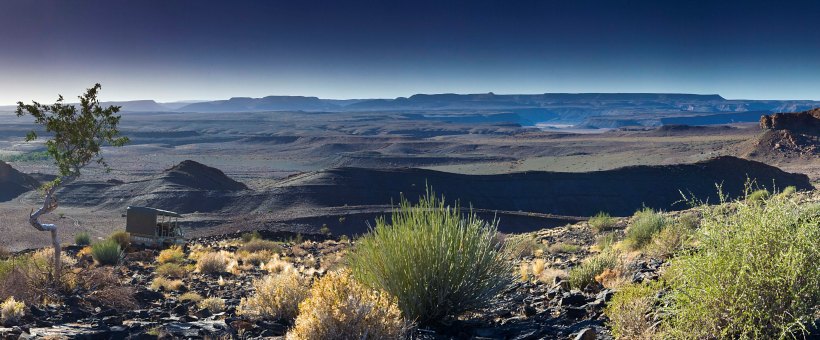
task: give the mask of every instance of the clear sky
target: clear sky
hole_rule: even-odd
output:
[[[820,99],[820,1],[756,1],[644,0],[604,1],[563,0],[373,1],[248,1],[156,0],[122,1],[5,0],[0,2],[0,104],[12,104],[19,100],[53,101],[58,92],[71,98],[97,81],[103,84],[103,100],[155,99],[161,101],[193,99],[225,99],[233,96],[304,95],[326,98],[363,98],[407,96],[418,93],[664,92],[718,94],[735,99]]]

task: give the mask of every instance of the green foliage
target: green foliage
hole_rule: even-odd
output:
[[[90,235],[86,232],[81,232],[76,235],[75,236],[74,240],[76,245],[79,246],[86,246],[90,244],[91,240]]]
[[[512,281],[512,264],[505,259],[505,254],[497,249],[495,238],[497,233],[496,222],[488,224],[471,212],[463,216],[458,203],[453,207],[445,206],[444,198],[438,199],[430,190],[415,207],[404,198],[392,214],[392,224],[388,224],[384,218],[378,218],[375,229],[360,239],[350,261],[354,276],[370,287],[383,290],[397,298],[398,306],[407,318],[423,323],[435,322],[444,317],[458,315],[463,312],[484,306]]]
[[[707,208],[698,235],[698,248],[673,259],[664,277],[670,285],[667,330],[671,337],[684,338],[723,338],[746,339],[771,338],[800,338],[806,323],[813,320],[820,301],[820,215],[805,212],[810,208],[782,197],[775,197],[763,201],[745,200],[735,202],[732,209]]]
[[[760,189],[753,191],[747,195],[746,199],[751,202],[761,202],[770,197],[771,195],[769,191],[765,189]]]
[[[607,230],[613,229],[618,221],[605,212],[600,212],[591,218],[590,218],[588,222],[591,228],[592,228],[597,232],[601,232]]]
[[[658,291],[662,288],[656,281],[655,283],[632,284],[619,288],[603,312],[609,319],[608,327],[609,325],[613,336],[618,339],[652,339],[654,334],[651,327],[653,323],[651,319],[646,316],[651,312],[657,300]]]
[[[628,246],[633,249],[641,249],[648,243],[656,233],[663,229],[667,222],[666,218],[660,213],[649,208],[645,208],[636,212],[629,227],[627,228],[625,242],[626,240]]]
[[[617,259],[615,255],[609,252],[605,252],[591,257],[574,268],[569,273],[569,282],[571,287],[579,289],[583,289],[589,285],[595,282],[595,277],[600,274],[606,269],[611,269],[615,267],[617,263]]]
[[[119,245],[121,250],[125,250],[129,247],[131,242],[130,235],[128,232],[124,231],[116,231],[109,236],[109,239],[114,241],[115,242]]]
[[[91,246],[91,254],[96,263],[100,265],[115,265],[119,263],[122,257],[122,249],[118,243],[112,239],[107,240],[96,243]]]
[[[88,89],[85,94],[78,97],[80,101],[79,108],[75,105],[63,103],[63,98],[61,94],[53,105],[44,105],[33,101],[30,106],[18,101],[16,112],[18,117],[30,115],[34,118],[36,124],[43,126],[52,137],[46,141],[47,153],[54,159],[59,171],[60,176],[78,176],[80,168],[94,161],[108,168],[103,158],[99,156],[102,145],[122,146],[129,142],[129,138],[121,136],[117,126],[121,117],[115,114],[121,109],[117,106],[101,107],[97,95],[101,87],[98,83]],[[33,130],[26,135],[27,142],[38,138],[37,133]]]

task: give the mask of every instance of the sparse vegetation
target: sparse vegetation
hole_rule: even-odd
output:
[[[647,316],[655,305],[659,289],[658,284],[631,284],[620,288],[618,292],[609,303],[604,311],[606,315],[610,320],[608,324],[614,336],[619,339],[653,339],[656,335],[652,327],[654,322]]]
[[[262,239],[262,238],[261,234],[257,231],[252,231],[254,232],[244,233],[241,235],[241,239],[243,243],[247,243],[253,240]]]
[[[617,220],[605,212],[600,212],[596,214],[596,215],[589,219],[588,223],[592,229],[597,232],[601,232],[612,229],[616,226]]]
[[[370,287],[383,290],[396,297],[400,308],[408,318],[424,323],[459,314],[465,311],[484,306],[512,281],[512,267],[502,252],[495,250],[496,223],[486,223],[472,213],[462,216],[459,206],[446,207],[443,199],[438,199],[429,191],[426,197],[421,198],[418,205],[413,207],[405,198],[392,214],[392,224],[387,224],[384,218],[378,219],[376,227],[371,233],[361,238],[349,262],[355,276]]]
[[[579,265],[570,270],[568,279],[571,286],[578,289],[583,289],[589,285],[595,283],[595,277],[600,274],[606,269],[611,269],[615,267],[617,263],[617,260],[615,255],[611,253],[602,253],[593,256],[587,259]]]
[[[194,292],[187,292],[179,296],[179,301],[184,302],[191,302],[198,303],[203,300],[202,296]]]
[[[800,337],[806,325],[816,317],[816,308],[820,303],[820,215],[804,216],[805,207],[782,197],[774,197],[760,201],[747,199],[735,202],[732,210],[714,208],[706,209],[698,234],[698,244],[696,249],[672,259],[665,277],[670,286],[668,315],[665,330],[671,337],[694,338],[720,337],[729,338],[785,338]]]
[[[223,299],[216,297],[211,297],[201,300],[198,304],[198,306],[203,309],[206,309],[212,313],[219,313],[224,311],[225,307],[225,302]]]
[[[318,280],[310,290],[309,297],[299,305],[299,313],[295,321],[294,327],[287,335],[287,340],[357,339],[402,339],[407,331],[407,324],[394,300],[387,293],[375,291],[360,284],[346,271],[330,273]]]
[[[168,279],[164,277],[157,277],[151,282],[150,289],[157,291],[177,291],[183,288],[184,284],[182,280],[176,280]]]
[[[259,239],[252,239],[244,244],[239,250],[239,251],[252,253],[255,252],[265,251],[274,253],[278,253],[282,251],[282,246],[276,242],[267,240]]]
[[[675,222],[664,228],[654,235],[648,244],[645,245],[645,250],[647,254],[659,258],[667,258],[671,256],[689,243],[692,236],[693,231],[687,228],[685,225]]]
[[[122,258],[122,249],[119,243],[112,239],[108,239],[97,243],[91,246],[91,254],[95,262],[100,265],[117,265]]]
[[[176,263],[166,263],[161,265],[156,268],[156,274],[162,276],[172,278],[180,278],[185,277],[188,271],[185,267],[180,265]]]
[[[177,245],[173,245],[167,249],[162,250],[157,257],[157,262],[161,264],[175,263],[178,264],[182,263],[184,261],[185,257],[182,247]]]
[[[579,252],[582,248],[578,245],[566,243],[556,243],[549,246],[549,251],[554,254],[567,253],[572,253]]]
[[[217,252],[210,252],[202,255],[198,258],[197,263],[197,269],[200,273],[207,274],[216,274],[225,272],[227,267],[227,260],[224,254]]]
[[[91,241],[90,235],[86,232],[81,232],[76,235],[75,234],[74,243],[78,246],[85,246],[90,245]]]
[[[0,321],[4,324],[12,324],[16,323],[19,319],[23,317],[25,313],[25,305],[23,302],[15,300],[14,296],[10,297],[0,304]]]
[[[299,304],[307,298],[309,291],[310,282],[297,272],[291,270],[267,276],[253,282],[254,294],[247,298],[243,298],[238,309],[239,314],[253,318],[262,319],[278,319],[292,321],[296,318],[299,310]]]
[[[119,245],[121,250],[125,251],[130,245],[130,235],[128,232],[124,231],[116,231],[110,235],[109,239],[114,241]]]
[[[617,240],[617,237],[615,233],[606,233],[596,237],[595,246],[598,250],[603,252],[610,250]]]
[[[628,247],[632,249],[642,249],[645,245],[649,243],[653,236],[662,229],[663,229],[667,222],[666,218],[664,215],[649,208],[645,208],[635,213],[629,226],[626,230],[626,234],[625,241]]]
[[[508,235],[503,238],[504,249],[506,250],[510,257],[517,258],[533,256],[540,252],[543,253],[545,246],[536,239],[534,235],[530,234],[518,234],[514,235]]]

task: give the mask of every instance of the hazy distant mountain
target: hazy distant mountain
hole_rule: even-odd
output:
[[[213,101],[190,104],[177,109],[177,111],[192,112],[238,112],[271,111],[296,110],[309,111],[340,110],[341,106],[322,100],[316,97],[290,96],[268,96],[261,98],[237,97],[226,100]]]
[[[348,105],[346,109],[376,110],[391,109],[453,109],[542,107],[571,104],[621,103],[650,105],[655,104],[679,105],[685,103],[722,102],[726,100],[718,95],[676,94],[646,93],[553,93],[529,95],[498,95],[491,93],[485,94],[417,94],[407,98],[401,97],[394,99],[381,99],[365,101]]]

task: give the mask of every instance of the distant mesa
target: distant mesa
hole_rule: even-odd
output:
[[[190,160],[186,160],[166,170],[161,177],[162,180],[189,188],[201,190],[212,190],[231,191],[246,190],[249,188],[244,184],[234,180],[226,175],[221,170]]]
[[[338,110],[340,106],[330,102],[322,100],[316,97],[292,96],[268,96],[261,98],[236,97],[226,100],[203,102],[190,104],[177,109],[177,111],[190,112],[244,112],[267,111],[311,111]]]
[[[11,200],[24,193],[38,188],[40,184],[37,180],[30,176],[15,169],[8,164],[0,160],[0,202],[3,202]]]

